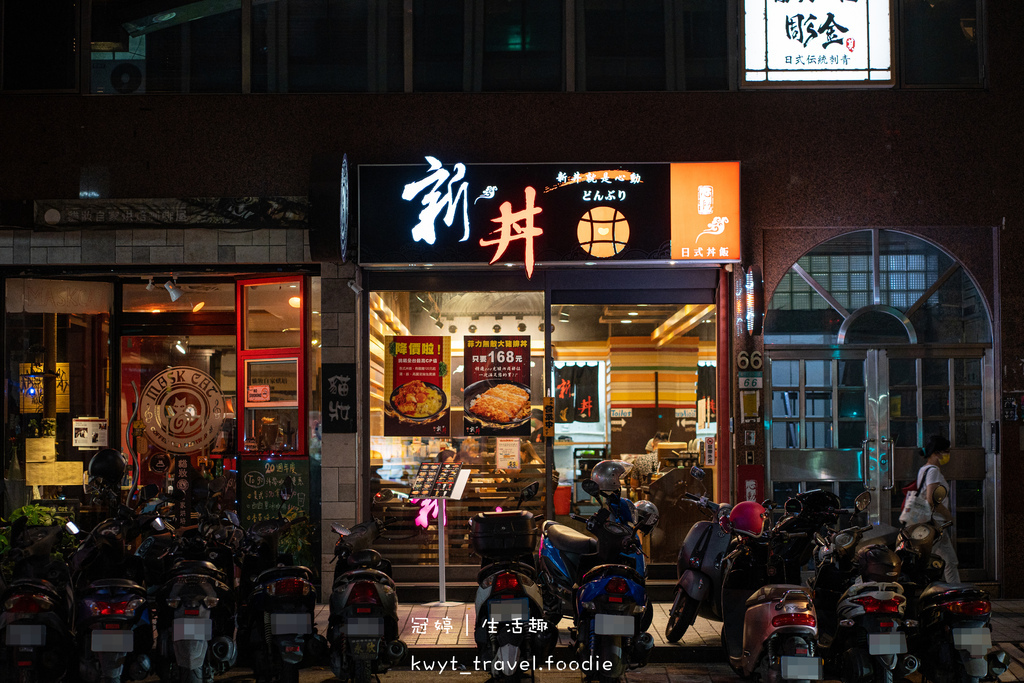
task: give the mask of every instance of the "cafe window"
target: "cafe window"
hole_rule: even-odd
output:
[[[90,507],[82,488],[83,474],[90,458],[99,448],[118,445],[117,437],[110,430],[109,340],[113,287],[110,283],[35,279],[7,279],[5,291],[6,376],[9,380],[3,465],[5,491],[3,517],[8,519],[11,511],[34,500],[64,500],[73,508]]]
[[[245,390],[238,395],[243,408],[239,428],[240,452],[246,455],[305,455],[308,438],[305,413],[307,377],[302,339],[306,338],[305,300],[306,286],[303,278],[285,278],[238,282],[238,289],[240,318],[239,327],[238,375]]]

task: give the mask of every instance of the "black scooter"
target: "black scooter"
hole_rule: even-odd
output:
[[[65,529],[61,526],[29,526],[24,516],[12,523],[9,557],[13,564],[10,584],[4,587],[0,600],[3,610],[0,614],[0,670],[3,680],[15,683],[53,683],[65,676],[68,660],[67,653],[72,651],[74,642],[71,626],[73,603],[70,574],[64,560],[51,556]],[[71,525],[70,531],[75,534],[78,530]]]
[[[520,509],[523,503],[534,498],[539,490],[539,482],[533,482],[522,489],[516,500],[515,509],[480,513],[471,519],[470,539],[474,551],[481,559],[475,603],[476,613],[474,635],[484,670],[489,672],[495,680],[518,680],[522,675],[533,671],[533,663],[542,660],[551,654],[557,642],[557,624],[548,624],[544,617],[544,602],[534,558],[538,535],[532,513]]]
[[[331,651],[330,662],[332,671],[338,679],[366,683],[375,674],[383,673],[403,659],[407,651],[406,644],[399,639],[398,602],[395,584],[391,576],[391,563],[371,547],[386,527],[386,520],[372,519],[349,528],[333,523],[332,528],[339,536],[335,546],[336,571],[330,601],[328,636]],[[381,490],[374,497],[375,503],[386,503],[396,496],[391,490]]]
[[[241,598],[236,639],[241,656],[253,670],[258,681],[279,681],[283,683],[297,683],[300,668],[312,665],[326,657],[328,648],[326,639],[318,633],[314,624],[314,613],[316,605],[315,576],[311,568],[295,565],[292,556],[278,552],[279,539],[294,525],[305,521],[304,516],[290,521],[282,516],[284,506],[294,493],[294,485],[289,475],[280,491],[281,506],[278,519],[258,522],[246,531],[243,545],[239,594]]]
[[[984,677],[997,678],[1008,669],[1008,655],[1001,651],[989,653],[992,645],[990,620],[991,604],[987,592],[969,584],[949,584],[942,582],[945,561],[932,553],[933,546],[952,523],[940,525],[933,520],[901,529],[897,538],[895,551],[902,564],[900,583],[908,600],[908,616],[917,622],[917,628],[910,631],[908,647],[921,661],[920,671],[924,679],[938,683],[975,683]],[[933,494],[938,503],[945,499],[946,489],[940,485]]]

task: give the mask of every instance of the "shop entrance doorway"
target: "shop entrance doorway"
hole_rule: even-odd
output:
[[[937,247],[915,237],[884,229],[844,234],[817,247],[794,263],[773,294],[765,323],[765,347],[768,360],[768,480],[773,499],[784,500],[797,491],[826,487],[837,493],[846,506],[865,488],[872,493],[870,520],[884,529],[898,526],[903,486],[914,480],[923,460],[918,453],[934,434],[951,440],[952,460],[942,471],[951,484],[950,499],[956,522],[954,533],[964,579],[981,580],[992,577],[994,549],[994,506],[984,502],[995,498],[994,463],[991,438],[984,426],[994,419],[993,368],[990,319],[974,282],[959,263]]]

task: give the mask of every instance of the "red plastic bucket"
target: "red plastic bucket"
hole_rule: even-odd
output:
[[[570,512],[571,498],[571,486],[560,486],[556,487],[554,494],[554,510],[556,515],[568,515]]]

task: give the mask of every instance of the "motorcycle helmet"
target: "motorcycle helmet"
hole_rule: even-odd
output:
[[[867,581],[875,581],[879,582],[894,581],[898,579],[901,569],[901,560],[895,552],[884,545],[875,544],[861,548],[856,554],[856,562],[860,576]]]
[[[754,501],[743,501],[734,506],[729,514],[729,523],[732,529],[743,531],[755,535],[760,535],[763,529],[765,509],[762,505]]]
[[[635,504],[637,515],[637,522],[639,526],[643,526],[648,529],[652,529],[657,525],[659,518],[659,512],[655,504],[648,500],[641,500]]]
[[[90,481],[98,481],[109,486],[119,487],[127,467],[127,458],[119,451],[112,448],[105,448],[98,451],[90,460],[88,470]]]
[[[590,477],[599,487],[601,491],[612,493],[619,493],[621,489],[620,484],[620,479],[632,468],[632,464],[621,460],[603,460],[593,467]]]

